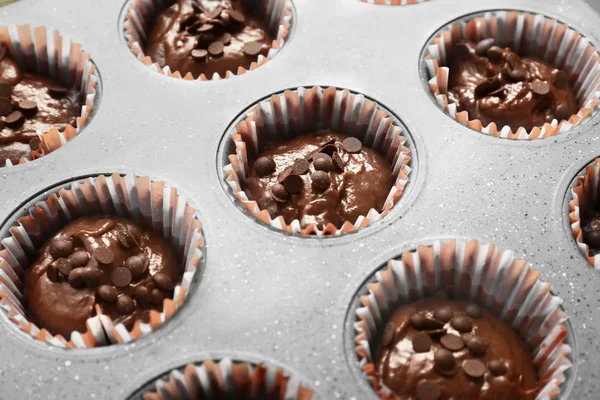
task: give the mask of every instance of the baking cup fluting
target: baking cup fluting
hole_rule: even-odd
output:
[[[361,94],[338,88],[313,86],[296,88],[272,95],[249,109],[238,122],[233,125],[224,137],[229,148],[228,163],[223,168],[225,178],[236,200],[240,202],[247,212],[263,223],[281,231],[304,235],[339,235],[358,230],[386,216],[401,198],[409,179],[411,159],[411,152],[408,132],[399,119],[383,106]],[[281,215],[272,219],[267,210],[260,209],[256,201],[250,199],[244,191],[244,187],[250,167],[249,160],[258,156],[265,141],[276,139],[287,139],[305,134],[313,133],[323,129],[330,129],[358,139],[366,146],[375,150],[385,158],[392,168],[392,177],[394,182],[381,211],[371,208],[367,215],[361,215],[354,221],[345,221],[339,228],[331,223],[320,229],[314,222],[303,227],[297,218],[288,224]]]
[[[407,5],[411,5],[423,3],[428,1],[430,0],[360,0],[360,1],[371,4],[382,5],[398,6]]]
[[[303,385],[294,375],[289,373],[279,366],[265,362],[256,364],[224,358],[220,360],[207,360],[170,371],[167,375],[148,385],[129,398],[129,400],[162,400],[199,399],[245,398],[251,394],[258,398],[263,398],[283,400],[310,400],[314,398],[313,390]]]
[[[542,281],[540,273],[527,267],[526,261],[516,259],[513,252],[500,250],[491,244],[485,245],[475,241],[452,240],[448,242],[434,241],[432,245],[418,246],[416,250],[403,252],[400,257],[388,261],[386,266],[378,270],[358,292],[353,312],[355,353],[363,373],[379,397],[390,400],[397,398],[379,379],[374,362],[375,350],[382,335],[388,319],[398,307],[445,292],[452,298],[474,301],[492,312],[513,329],[527,344],[532,351],[533,364],[537,371],[539,385],[536,399],[554,399],[561,394],[562,385],[566,379],[565,373],[572,365],[571,347],[566,343],[568,328],[564,325],[568,317],[561,307],[562,300],[551,293],[551,285]]]
[[[114,174],[109,176],[100,175],[72,182],[64,187],[52,189],[40,200],[27,206],[24,212],[20,211],[15,224],[4,228],[5,236],[1,239],[0,262],[0,306],[11,321],[33,338],[55,346],[71,348],[90,348],[128,342],[150,333],[170,318],[183,304],[190,291],[193,282],[203,264],[204,240],[201,222],[196,208],[175,188],[147,176],[123,175]],[[181,262],[179,266],[183,271],[181,282],[176,283],[172,298],[164,298],[162,311],[151,310],[147,323],[137,319],[129,331],[122,323],[114,323],[108,315],[102,314],[101,308],[96,304],[96,315],[86,321],[87,330],[82,333],[74,330],[68,339],[59,334],[55,335],[29,321],[24,300],[24,272],[35,258],[37,251],[47,239],[68,223],[80,217],[92,215],[106,215],[131,219],[147,230],[160,234],[171,247]]]
[[[273,39],[268,52],[266,56],[259,54],[256,61],[247,66],[238,66],[236,70],[228,70],[222,75],[216,72],[210,76],[203,74],[195,78],[191,72],[183,73],[181,71],[173,70],[167,65],[161,67],[158,63],[149,56],[145,54],[144,50],[149,31],[152,27],[155,16],[167,7],[173,4],[172,0],[130,0],[126,3],[123,24],[123,34],[128,48],[136,58],[151,69],[161,74],[179,79],[204,81],[225,79],[244,74],[259,67],[275,57],[289,39],[294,18],[294,14],[292,0],[243,0],[244,4],[249,6],[264,21],[269,33]]]
[[[39,158],[56,150],[63,146],[77,135],[89,121],[97,101],[97,86],[99,82],[99,76],[90,54],[85,51],[81,44],[74,42],[67,36],[52,28],[41,26],[35,27],[27,25],[12,25],[0,26],[0,43],[7,49],[8,53],[23,70],[36,73],[68,88],[75,87],[83,97],[83,103],[81,109],[80,116],[75,119],[75,126],[67,124],[62,132],[55,126],[44,132],[38,131],[37,136],[40,141],[39,145],[32,149],[28,158],[20,158],[19,164]],[[14,164],[10,159],[0,160],[0,166],[10,166]]]
[[[598,105],[600,93],[600,55],[590,40],[566,24],[545,15],[516,10],[499,10],[479,13],[462,17],[448,24],[435,33],[424,48],[422,57],[429,90],[437,103],[447,114],[469,128],[493,136],[512,139],[533,139],[550,137],[566,131],[588,119]],[[462,40],[476,42],[493,37],[497,46],[510,48],[521,56],[532,56],[543,60],[566,73],[580,107],[579,111],[566,119],[553,121],[527,131],[523,126],[514,131],[507,125],[502,127],[493,122],[486,126],[479,120],[470,117],[467,111],[459,112],[456,104],[448,100],[449,70],[447,65],[448,55],[454,45]]]
[[[600,158],[598,158],[585,168],[583,175],[578,176],[575,181],[575,185],[570,189],[569,212],[569,220],[573,236],[579,249],[584,255],[589,264],[595,268],[600,268],[600,253],[592,255],[590,250],[590,246],[584,241],[583,232],[583,228],[581,218],[589,209],[593,209],[600,199],[598,189],[600,181]]]

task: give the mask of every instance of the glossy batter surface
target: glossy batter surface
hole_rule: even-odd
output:
[[[116,322],[122,322],[130,329],[136,319],[147,319],[149,310],[162,310],[162,299],[172,296],[173,288],[163,282],[158,284],[155,278],[158,274],[167,275],[173,286],[181,281],[182,271],[170,246],[163,238],[151,232],[147,232],[130,220],[113,217],[83,217],[72,222],[55,235],[41,248],[37,259],[25,272],[25,287],[24,291],[29,317],[39,328],[45,328],[53,334],[61,334],[67,339],[73,331],[85,332],[87,319],[96,315],[95,305],[100,304],[103,314],[107,314]],[[129,283],[127,273],[115,274],[117,268],[125,268],[131,272]],[[109,297],[102,290],[116,294],[115,299],[104,300]],[[83,274],[81,279],[73,279],[72,273]],[[132,260],[141,261],[141,265],[133,265]],[[74,261],[77,256],[83,258],[82,262]],[[59,266],[66,261],[70,267]],[[69,274],[61,273],[65,268]]]
[[[243,7],[243,2],[239,0],[177,0],[174,4],[161,12],[155,19],[146,43],[145,54],[162,67],[169,66],[172,71],[180,71],[182,76],[189,72],[196,78],[203,73],[210,79],[215,72],[223,77],[228,70],[236,74],[239,66],[249,69],[251,63],[257,61],[259,53],[266,56],[271,45],[272,40],[264,23]],[[211,54],[209,46],[215,42],[223,42],[223,50],[221,55]],[[206,57],[199,59],[191,55],[196,48],[208,51]],[[257,49],[249,54],[244,49],[246,44],[254,42],[258,43]],[[232,11],[243,14],[243,23],[231,18]],[[213,29],[202,28],[208,25]]]
[[[360,215],[366,215],[371,208],[381,211],[393,184],[392,169],[385,159],[375,150],[362,146],[359,152],[353,153],[344,150],[343,142],[348,136],[326,130],[312,134],[299,136],[288,140],[265,143],[266,150],[259,156],[271,158],[275,163],[275,171],[267,176],[259,177],[256,172],[256,168],[252,168],[248,177],[245,190],[249,198],[256,201],[261,209],[268,210],[271,217],[282,216],[288,224],[297,218],[303,227],[314,223],[321,229],[330,222],[338,228],[346,221],[355,222]],[[312,159],[316,153],[328,143],[333,145],[343,164],[343,169],[336,168],[326,172],[332,184],[325,190],[315,188],[312,177],[316,170]],[[307,159],[309,164],[308,172],[300,175],[303,183],[300,193],[290,195],[287,201],[281,202],[274,199],[272,190],[274,185],[280,182],[298,159]]]
[[[397,399],[406,400],[436,399],[443,400],[533,400],[537,391],[536,372],[532,362],[532,354],[522,339],[511,328],[484,309],[478,308],[480,315],[477,319],[467,315],[468,306],[473,307],[473,303],[445,299],[429,299],[403,306],[396,310],[388,321],[383,341],[376,353],[376,371],[383,384],[395,393]],[[435,355],[440,350],[450,353],[454,359],[455,367],[441,369]],[[485,366],[483,376],[477,378],[469,377],[464,368],[467,361]],[[458,336],[458,345],[452,350],[448,350],[442,343],[446,334]],[[474,337],[486,344],[475,353],[465,344]],[[423,387],[428,385],[439,388],[439,397],[423,395]],[[423,335],[430,338],[431,342],[430,348],[415,340],[416,335]],[[411,320],[416,313],[425,318],[426,323],[416,324]],[[506,369],[500,374],[490,363],[501,363]],[[458,317],[463,318],[464,329],[457,329],[458,324],[453,319]],[[440,320],[435,315],[441,309],[446,309],[443,313],[446,317]],[[479,372],[471,367],[468,373]],[[469,330],[469,322],[464,321],[465,316],[472,326]],[[459,349],[461,340],[463,340],[463,347]],[[418,394],[420,385],[422,385],[420,396]]]
[[[470,120],[480,119],[484,127],[494,121],[499,129],[508,124],[514,133],[520,126],[529,131],[534,127],[540,127],[554,119],[561,121],[578,112],[578,102],[565,74],[544,61],[528,57],[520,57],[508,48],[495,47],[492,51],[476,51],[477,44],[470,42],[462,42],[454,47],[449,58],[449,101],[456,104],[458,111],[467,111]],[[533,84],[541,85],[543,90],[534,91]],[[546,84],[549,91],[544,94]]]

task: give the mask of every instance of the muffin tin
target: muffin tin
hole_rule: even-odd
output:
[[[324,399],[376,400],[354,356],[353,303],[361,284],[388,260],[419,245],[452,238],[475,239],[511,251],[542,272],[542,279],[551,283],[569,317],[574,365],[563,388],[561,399],[596,399],[600,384],[596,377],[600,362],[598,310],[600,279],[579,251],[569,228],[568,207],[570,185],[583,168],[600,154],[599,116],[595,113],[587,123],[553,137],[530,141],[512,141],[483,135],[457,123],[442,112],[425,91],[419,63],[423,47],[437,29],[460,16],[492,9],[522,9],[551,16],[569,24],[598,45],[600,41],[600,5],[595,10],[582,0],[468,0],[462,1],[434,0],[415,5],[392,7],[365,3],[358,0],[294,0],[295,20],[288,43],[273,60],[253,71],[224,81],[194,82],[172,79],[148,69],[131,54],[120,32],[125,0],[36,2],[23,0],[0,9],[0,24],[28,24],[54,27],[83,45],[92,55],[102,83],[93,118],[77,137],[58,150],[38,160],[0,170],[0,215],[3,238],[14,216],[22,212],[30,200],[43,196],[45,191],[73,178],[110,173],[146,175],[175,187],[199,209],[207,248],[203,273],[181,310],[154,332],[129,343],[94,349],[63,349],[32,340],[0,313],[0,399],[126,399],[157,377],[185,363],[225,357],[252,362],[266,360],[284,366]],[[221,174],[220,144],[229,127],[246,108],[266,96],[293,87],[315,85],[343,87],[375,99],[399,117],[411,135],[417,157],[413,160],[411,178],[402,199],[386,217],[354,233],[325,239],[289,236],[255,222],[233,203]]]

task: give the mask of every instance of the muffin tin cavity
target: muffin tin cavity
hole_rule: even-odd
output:
[[[33,338],[55,346],[71,348],[89,348],[129,342],[150,333],[171,317],[183,304],[194,287],[204,263],[205,253],[202,226],[198,213],[185,196],[169,185],[146,176],[122,175],[115,174],[94,176],[47,189],[43,194],[29,201],[9,218],[2,229],[2,243],[4,247],[0,252],[0,297],[5,314],[12,323]],[[86,332],[75,330],[67,334],[51,334],[43,325],[38,326],[30,321],[34,315],[47,317],[66,310],[68,314],[61,317],[65,326],[78,315],[94,315],[85,320]],[[58,237],[49,242],[49,255],[38,253],[47,241],[65,226],[74,221],[82,225],[69,224],[71,236]],[[173,281],[168,270],[157,272],[163,262],[172,257],[179,281]],[[41,299],[34,313],[25,300],[35,294]],[[152,303],[145,319],[132,313],[135,308],[144,308]],[[39,262],[33,275],[26,273],[37,258]],[[89,223],[91,216],[106,216],[111,218]],[[159,235],[154,239],[143,239],[144,231]],[[93,309],[79,310],[91,300]],[[122,322],[115,315],[131,316]],[[138,289],[143,286],[147,289],[144,297]],[[109,275],[110,283],[98,283]],[[49,257],[56,260],[48,265],[46,261]],[[115,265],[120,260],[125,260],[122,265]],[[33,284],[35,278],[40,284]]]
[[[292,27],[295,19],[292,0],[254,0],[226,1],[208,3],[197,0],[154,0],[146,1],[132,0],[125,4],[122,19],[122,31],[127,47],[136,58],[153,70],[165,75],[179,79],[204,81],[222,79],[244,74],[257,68],[273,58],[289,40]]]
[[[412,343],[415,352],[429,352],[434,342],[445,350],[435,352],[435,366],[443,374],[454,376],[457,372],[477,381],[486,374],[502,375],[506,366],[485,358],[485,339],[473,336],[472,328],[483,315],[493,315],[507,324],[508,334],[516,333],[532,351],[531,361],[537,371],[538,387],[538,398],[556,398],[570,383],[564,381],[573,378],[569,371],[573,365],[574,357],[570,343],[571,333],[566,314],[561,307],[562,300],[552,294],[550,285],[542,281],[538,272],[528,268],[525,261],[516,259],[512,252],[499,250],[493,245],[485,245],[475,241],[453,240],[449,242],[434,241],[432,245],[418,246],[416,250],[405,252],[378,269],[367,279],[355,295],[350,307],[346,327],[354,326],[354,332],[347,335],[355,346],[347,346],[353,353],[348,358],[353,368],[361,367],[363,377],[368,379],[376,393],[383,399],[390,394],[390,389],[384,384],[375,367],[381,344],[389,345],[400,332],[405,332],[403,322],[391,323],[391,317],[401,306],[422,307],[428,306],[434,314],[407,312],[406,324],[425,331],[414,336]],[[436,299],[451,299],[446,304],[456,304],[458,314],[449,307],[441,308],[435,305]],[[416,392],[440,390],[437,383],[421,388],[422,381],[416,388]]]
[[[228,187],[228,192],[237,204],[242,205],[254,219],[280,231],[305,236],[317,236],[338,235],[353,232],[385,217],[400,200],[412,175],[411,168],[413,164],[414,146],[407,129],[393,113],[375,101],[361,94],[345,89],[315,86],[298,88],[277,93],[253,105],[231,124],[221,143],[220,168]],[[295,204],[308,196],[314,196],[313,204],[320,203],[334,195],[343,200],[347,180],[336,186],[336,179],[345,179],[355,159],[364,162],[371,157],[361,153],[364,145],[364,152],[375,150],[378,156],[383,156],[382,162],[391,166],[391,179],[393,183],[381,209],[370,208],[367,212],[337,225],[331,222],[317,223],[307,211],[302,222],[297,217],[284,219],[280,211],[288,209],[297,210]],[[274,160],[263,156],[265,150],[270,150],[269,143],[292,143],[283,141],[290,139],[300,141],[315,150],[294,160],[294,165],[277,173]],[[269,177],[269,183],[280,182],[266,189],[262,201],[247,193],[254,172],[258,177]],[[274,212],[263,205],[268,202],[269,189],[278,206]],[[308,139],[306,135],[319,133],[321,139]],[[273,155],[280,163],[282,157]],[[289,146],[300,145],[294,142]],[[352,156],[359,153],[358,158]]]
[[[482,133],[509,139],[530,139],[545,138],[559,134],[583,123],[597,109],[600,84],[600,55],[590,40],[571,27],[553,18],[540,14],[516,10],[503,10],[477,13],[458,18],[438,30],[426,44],[421,55],[421,73],[423,82],[435,103],[446,113],[460,123]],[[448,68],[451,61],[458,70],[459,66],[480,81],[474,89],[475,102],[473,110],[489,110],[490,115],[483,114],[479,117],[466,111],[473,99],[463,100],[462,110],[455,102],[472,82],[465,83]],[[534,60],[540,60],[559,70],[546,73]],[[568,101],[566,95],[571,87],[576,99]],[[461,41],[468,41],[478,46],[470,49]],[[483,67],[485,60],[491,60],[487,70]],[[503,52],[503,48],[510,48],[511,53]],[[509,118],[514,121],[510,125],[506,122]]]

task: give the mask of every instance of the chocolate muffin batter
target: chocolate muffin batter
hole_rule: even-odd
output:
[[[581,221],[583,237],[583,242],[589,246],[589,251],[591,256],[594,256],[600,253],[600,212],[597,207],[591,210],[581,207]]]
[[[46,329],[53,334],[61,334],[67,339],[73,331],[85,332],[87,319],[96,315],[95,305],[99,303],[103,314],[110,316],[115,323],[124,323],[129,330],[137,319],[147,320],[151,309],[161,311],[164,299],[173,295],[174,286],[181,281],[182,271],[170,246],[163,238],[153,232],[146,232],[134,222],[123,218],[94,216],[81,218],[72,222],[51,238],[39,251],[38,259],[25,271],[25,286],[24,291],[29,317],[38,327]]]
[[[493,39],[486,39],[478,43],[464,42],[456,44],[451,50],[448,63],[449,71],[448,96],[449,102],[457,104],[457,111],[467,111],[470,120],[480,119],[484,127],[494,121],[499,129],[508,125],[514,133],[522,126],[528,131],[537,126],[541,127],[555,119],[559,121],[568,119],[579,111],[579,105],[566,73],[539,59],[528,57],[520,57],[509,49],[495,46]]]
[[[245,191],[249,199],[255,200],[261,210],[267,210],[272,218],[282,215],[287,225],[297,218],[303,228],[313,223],[322,230],[329,222],[339,228],[346,221],[354,223],[360,215],[366,215],[371,208],[381,211],[393,185],[392,169],[386,160],[374,150],[362,146],[360,140],[327,130],[323,130],[312,134],[304,135],[283,141],[268,142],[264,145],[266,149],[253,164],[246,183]]]
[[[471,302],[452,300],[444,298],[433,298],[403,306],[396,310],[388,321],[379,348],[376,353],[376,370],[381,383],[395,393],[396,399],[409,400],[436,400],[457,399],[480,400],[534,400],[537,392],[537,380],[531,352],[525,343],[511,327],[497,318],[493,314]]]
[[[45,77],[22,71],[15,61],[8,56],[5,48],[0,46],[0,166],[8,159],[15,164],[22,158],[29,158],[31,150],[39,150],[40,140],[36,132],[45,133],[54,125],[62,132],[69,123],[76,127],[76,118],[81,116],[81,109],[84,103],[84,96],[74,88],[66,88]]]
[[[195,79],[204,73],[210,79],[215,72],[224,77],[227,70],[237,73],[238,67],[250,68],[251,63],[257,61],[259,54],[266,56],[271,46],[272,40],[263,21],[244,8],[242,0],[177,0],[174,4],[161,12],[155,19],[146,43],[145,54],[162,67],[169,66],[172,72],[179,71],[183,76],[190,71]]]

